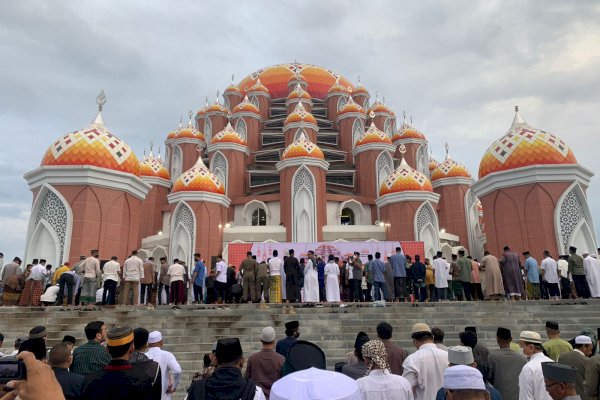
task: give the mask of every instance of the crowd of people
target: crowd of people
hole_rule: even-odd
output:
[[[207,266],[199,253],[194,254],[194,266],[177,259],[169,264],[165,256],[156,263],[152,256],[142,261],[136,250],[121,264],[115,255],[109,261],[100,263],[98,250],[92,250],[89,257],[80,256],[80,261],[71,266],[68,261],[56,269],[37,258],[23,268],[21,259],[17,257],[2,267],[0,285],[4,306],[72,305],[76,306],[109,305],[171,305],[176,308],[183,304],[258,302],[273,303],[332,303],[380,301],[413,302],[549,299],[600,298],[600,261],[595,254],[585,251],[579,256],[575,247],[570,247],[570,254],[555,258],[545,250],[540,263],[528,250],[520,256],[507,246],[499,258],[486,251],[482,260],[474,259],[461,250],[447,260],[440,251],[430,260],[419,255],[407,255],[397,246],[395,254],[367,254],[365,263],[359,251],[346,257],[317,255],[311,250],[298,259],[292,249],[282,259],[276,249],[268,259],[258,260],[250,251],[238,267],[227,264],[221,255],[217,256],[215,266]]]
[[[496,334],[497,347],[488,348],[478,340],[476,327],[466,327],[454,340],[457,344],[447,347],[448,341],[442,329],[421,322],[412,325],[411,336],[414,349],[405,349],[394,343],[392,326],[386,322],[378,323],[372,336],[360,331],[344,362],[335,364],[335,371],[328,370],[325,354],[316,344],[299,339],[301,328],[299,321],[288,321],[285,325],[285,337],[278,340],[276,330],[270,326],[263,327],[259,337],[262,348],[245,359],[239,338],[222,338],[214,342],[211,352],[204,355],[202,369],[195,373],[190,382],[182,383],[182,370],[174,355],[163,349],[164,339],[161,332],[123,326],[107,327],[103,321],[91,321],[84,328],[86,341],[80,344],[75,337],[65,336],[61,342],[48,349],[46,328],[42,326],[33,327],[27,335],[15,339],[13,352],[5,356],[0,353],[1,361],[22,360],[28,369],[25,380],[7,382],[5,389],[8,393],[0,400],[11,400],[18,397],[24,400],[101,399],[154,399],[170,400],[174,393],[182,391],[189,400],[207,399],[338,400],[378,400],[387,399],[444,400],[555,400],[598,399],[600,395],[600,355],[595,355],[599,338],[587,328],[570,341],[562,340],[558,322],[546,321],[546,341],[538,331],[521,331],[514,340],[509,329],[498,326]],[[0,349],[5,338],[0,333]]]

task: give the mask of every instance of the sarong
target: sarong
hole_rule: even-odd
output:
[[[185,292],[184,281],[175,281],[171,282],[170,289],[170,302],[177,305],[181,304],[185,304],[186,293]]]
[[[85,277],[83,282],[80,300],[83,303],[91,304],[95,304],[96,302],[97,278],[89,278]]]
[[[3,293],[3,306],[14,306],[18,305],[21,294],[21,292],[16,291],[9,287],[5,286]]]
[[[270,278],[269,289],[270,293],[269,294],[269,301],[272,303],[281,303],[282,301],[281,285],[282,279],[281,281],[281,276],[271,276]]]
[[[41,300],[40,298],[44,291],[43,285],[43,281],[27,280],[23,292],[19,301],[19,306],[41,306]]]
[[[541,294],[540,285],[538,282],[537,284],[528,282],[527,287],[528,299],[531,300],[535,299],[536,300],[540,299]]]

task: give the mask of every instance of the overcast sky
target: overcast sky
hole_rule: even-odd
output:
[[[68,132],[87,126],[96,113],[95,96],[103,87],[108,99],[103,115],[108,128],[131,146],[140,157],[150,141],[161,144],[169,131],[176,127],[181,116],[204,105],[205,95],[213,101],[216,91],[225,89],[234,73],[237,81],[261,67],[295,60],[327,67],[355,81],[358,75],[374,97],[376,91],[400,117],[403,109],[414,118],[415,125],[425,133],[438,161],[444,157],[444,143],[448,140],[453,158],[464,163],[476,177],[480,158],[491,142],[502,136],[512,122],[514,105],[519,105],[523,117],[532,125],[564,137],[580,163],[598,174],[600,147],[600,3],[596,1],[398,1],[145,1],[0,1],[0,122],[1,148],[0,249],[7,257],[22,255],[32,198],[22,174],[37,167],[49,143]],[[597,230],[600,226],[600,184],[596,176],[588,192]]]

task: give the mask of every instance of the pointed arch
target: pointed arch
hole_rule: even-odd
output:
[[[383,131],[391,138],[393,134],[393,119],[389,117],[387,117],[384,122],[384,129]]]
[[[437,215],[430,202],[426,201],[416,211],[414,221],[414,227],[415,241],[424,241],[425,255],[431,259],[436,253],[439,246],[439,225]]]
[[[386,151],[382,151],[379,155],[376,160],[375,182],[376,186],[376,192],[378,196],[379,190],[384,182],[390,174],[394,171],[394,167],[393,160],[390,154]]]
[[[295,173],[292,180],[292,241],[297,242],[315,242],[317,237],[316,232],[316,205],[314,193],[316,189],[314,177],[307,167],[301,166]]]
[[[354,149],[356,143],[360,137],[364,134],[364,126],[363,122],[360,118],[356,118],[352,126],[352,148]]]
[[[246,204],[245,203],[242,213],[244,217],[245,223],[248,226],[252,226],[252,221],[254,213],[258,210],[264,210],[266,217],[266,225],[270,225],[271,221],[271,214],[267,204],[262,201],[254,199]]]
[[[260,110],[260,104],[257,97],[255,95],[251,95],[249,99],[252,104],[257,108]]]
[[[171,222],[170,242],[170,247],[169,247],[171,259],[178,258],[185,261],[188,265],[192,265],[192,257],[195,245],[196,227],[196,218],[191,208],[187,203],[182,201],[176,207],[173,214]]]
[[[223,184],[225,188],[225,194],[227,194],[228,184],[228,171],[229,173],[228,165],[228,161],[221,151],[216,151],[211,159],[210,165],[210,169],[217,177]]]
[[[480,219],[477,206],[477,202],[478,200],[471,188],[469,188],[464,198],[465,204],[465,211],[469,248],[469,253],[475,258],[481,260],[483,257],[484,246],[483,239],[483,231],[480,223]]]
[[[423,144],[417,149],[416,156],[416,169],[425,175],[429,176],[428,148],[427,144]]]
[[[348,99],[347,96],[340,96],[337,103],[337,109],[338,111],[348,103]]]
[[[349,199],[339,204],[337,213],[338,217],[337,221],[338,225],[341,225],[341,217],[344,209],[349,209],[353,212],[354,216],[354,225],[361,225],[365,224],[369,226],[370,222],[366,224],[363,220],[364,214],[364,209],[361,203],[354,199]]]
[[[567,254],[568,247],[573,245],[579,248],[587,247],[589,251],[597,248],[597,239],[594,233],[595,231],[586,196],[578,182],[574,182],[560,197],[555,209],[554,222],[558,248],[563,254]]]
[[[45,256],[49,264],[58,265],[68,260],[69,256],[71,240],[73,220],[73,214],[70,206],[64,197],[58,191],[48,184],[44,184],[40,189],[33,205],[28,227],[25,254],[25,260],[36,257],[41,258],[36,252],[41,251],[52,253]],[[51,247],[48,241],[54,241]]]
[[[224,104],[223,105],[225,109],[229,110],[231,109],[230,105],[230,101],[228,96],[223,96],[224,100]]]
[[[298,128],[294,134],[294,136],[293,141],[297,141],[300,137],[300,136],[303,132],[304,134],[308,139],[308,136],[305,131],[304,128],[300,127],[301,128]]]
[[[235,127],[235,131],[239,134],[241,138],[247,141],[247,125],[243,117],[239,117],[236,121]]]
[[[173,152],[171,170],[171,178],[174,183],[180,176],[184,172],[182,171],[183,159],[183,154],[181,148],[177,145],[173,145]]]

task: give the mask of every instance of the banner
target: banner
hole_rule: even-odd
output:
[[[224,257],[227,263],[238,268],[242,260],[246,257],[246,253],[250,251],[256,256],[258,262],[265,261],[272,256],[274,250],[277,250],[280,258],[288,254],[289,249],[293,249],[297,258],[306,258],[309,250],[313,250],[316,256],[320,256],[326,261],[330,253],[343,259],[353,255],[354,251],[359,251],[362,262],[365,263],[369,254],[374,255],[378,251],[381,255],[381,259],[385,261],[389,255],[395,254],[395,247],[401,246],[404,254],[413,256],[417,254],[423,256],[424,252],[424,242],[400,241],[369,241],[367,242],[326,242],[304,243],[282,242],[240,243],[229,243],[227,253]]]

